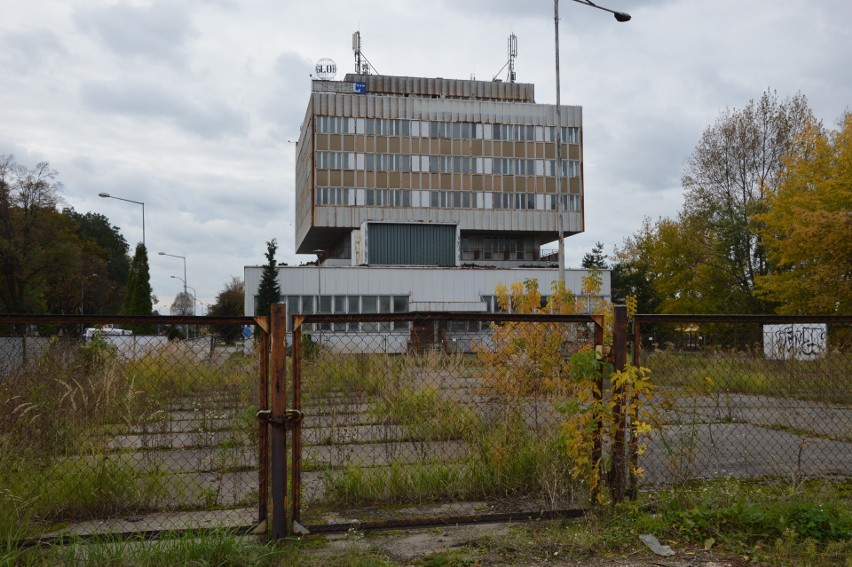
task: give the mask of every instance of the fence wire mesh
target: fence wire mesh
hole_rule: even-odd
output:
[[[446,318],[419,314],[415,316],[356,317],[304,316],[301,350],[295,356],[303,419],[295,442],[301,445],[301,473],[295,480],[301,505],[295,517],[313,529],[356,521],[389,524],[436,518],[530,514],[588,506],[589,488],[573,480],[570,461],[563,450],[563,404],[573,390],[567,362],[574,352],[594,350],[595,328],[591,317],[462,315]]]
[[[641,483],[648,487],[719,477],[779,477],[794,481],[815,477],[823,478],[850,477],[852,469],[852,318],[810,318],[695,316],[640,316],[636,317],[639,363],[648,368],[657,388],[649,406],[654,429],[646,449],[636,460],[645,473]]]
[[[258,359],[253,339],[242,334],[251,319],[221,320],[215,325],[204,318],[186,318],[167,326],[152,323],[175,318],[108,318],[110,325],[97,318],[0,318],[0,523],[4,533],[26,538],[79,534],[114,533],[247,526],[258,520],[258,427],[254,417],[258,407]]]

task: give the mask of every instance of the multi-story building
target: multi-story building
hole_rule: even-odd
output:
[[[541,245],[557,240],[557,195],[562,195],[561,218],[565,235],[583,231],[582,134],[581,108],[572,105],[562,109],[561,137],[564,142],[560,192],[556,187],[556,133],[555,106],[535,104],[532,84],[348,74],[343,82],[315,81],[298,142],[296,232],[297,254],[323,250],[323,261],[343,260],[350,264],[438,265],[455,266],[462,264],[515,265],[541,261]]]
[[[563,105],[559,125],[555,105],[535,104],[533,84],[509,82],[348,74],[343,81],[314,81],[297,146],[296,185],[296,253],[318,255],[318,267],[281,267],[278,277],[291,312],[381,312],[381,297],[388,296],[388,309],[487,311],[494,308],[492,297],[497,282],[509,283],[536,276],[545,294],[558,275],[555,252],[542,251],[542,246],[557,239],[560,223],[565,236],[584,231],[582,140],[582,108]],[[252,314],[260,275],[260,267],[246,267],[246,314]],[[577,290],[583,271],[567,271],[566,286]],[[561,159],[557,160],[556,136],[563,141]],[[609,273],[604,274],[604,295],[609,296]],[[557,162],[561,162],[561,175],[557,176]],[[433,288],[422,284],[435,279]]]

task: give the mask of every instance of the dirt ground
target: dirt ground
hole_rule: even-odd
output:
[[[702,549],[674,549],[676,555],[668,557],[657,556],[637,542],[637,552],[617,557],[597,556],[589,557],[586,552],[578,552],[563,544],[544,545],[540,542],[524,541],[523,535],[528,526],[505,524],[479,524],[389,532],[351,532],[326,536],[324,545],[310,546],[307,552],[321,563],[353,553],[372,553],[385,558],[398,565],[440,565],[507,566],[523,565],[538,566],[552,565],[557,566],[581,565],[599,567],[653,566],[676,567],[739,567],[749,564],[740,558],[730,557]]]

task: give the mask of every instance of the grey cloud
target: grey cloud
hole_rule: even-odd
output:
[[[247,133],[249,126],[249,119],[247,114],[218,101],[204,103],[189,100],[181,97],[165,87],[153,86],[147,83],[111,82],[94,82],[81,85],[81,100],[94,111],[137,117],[162,119],[170,122],[181,128],[204,138],[217,138],[230,135],[239,136]]]
[[[4,35],[0,41],[3,48],[4,58],[8,60],[9,64],[19,71],[25,73],[35,70],[51,58],[68,54],[59,38],[50,30],[35,30],[30,31],[12,32]]]
[[[262,114],[264,118],[274,123],[274,137],[280,140],[284,140],[298,138],[298,129],[304,114],[310,90],[310,79],[309,74],[313,72],[313,65],[309,60],[295,53],[287,52],[278,56],[273,69],[274,77],[270,91],[270,95],[263,107]]]
[[[506,17],[529,18],[538,18],[553,14],[553,4],[549,2],[520,2],[516,0],[466,0],[462,2],[449,1],[443,3],[443,9],[460,13],[479,18],[492,19],[501,19]]]
[[[138,56],[161,60],[180,61],[184,43],[195,34],[183,2],[160,1],[146,6],[135,6],[119,4],[96,8],[80,9],[74,13],[74,20],[79,30],[93,35],[110,49],[120,55]]]

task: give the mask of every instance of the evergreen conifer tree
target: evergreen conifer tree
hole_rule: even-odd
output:
[[[124,315],[151,315],[153,310],[152,295],[152,289],[150,283],[150,276],[146,246],[140,242],[136,248],[135,254],[132,260],[124,302]]]
[[[281,293],[277,278],[277,267],[275,258],[275,254],[277,250],[277,241],[273,239],[267,242],[267,251],[265,255],[267,262],[263,269],[259,286],[255,315],[262,316],[269,316],[272,304],[279,302]]]

